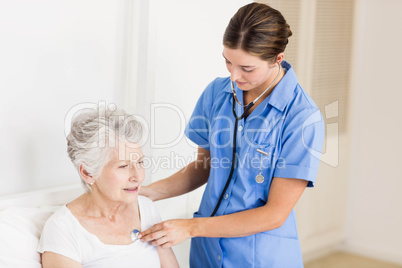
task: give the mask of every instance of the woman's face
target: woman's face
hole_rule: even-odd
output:
[[[246,52],[241,49],[231,49],[224,47],[223,52],[223,56],[226,62],[226,66],[231,75],[230,77],[231,81],[235,81],[238,87],[239,88],[244,91],[249,91],[254,90],[258,92],[265,90],[273,80],[277,73],[276,63],[270,63],[250,54]]]
[[[109,201],[127,203],[132,203],[137,201],[139,190],[145,178],[145,172],[143,163],[144,157],[141,149],[138,144],[132,143],[124,143],[120,142],[118,149],[111,152],[111,157],[109,162],[103,169],[101,174],[92,187],[94,193],[94,187],[96,187],[96,191]]]

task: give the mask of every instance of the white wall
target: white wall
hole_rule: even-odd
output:
[[[352,133],[350,190],[349,191],[349,207],[347,225],[347,240],[344,248],[353,252],[402,264],[402,230],[402,176],[401,172],[402,130],[402,123],[400,110],[402,97],[401,77],[402,47],[402,21],[401,16],[402,2],[397,0],[357,0],[356,13],[356,43],[354,51],[353,96],[352,101],[351,120]]]
[[[20,0],[16,1],[0,1],[0,134],[0,195],[8,194],[72,183],[79,183],[79,178],[67,156],[64,132],[64,118],[69,109],[78,103],[99,101],[116,102],[120,85],[121,53],[119,49],[121,45],[124,11],[124,1],[83,1]]]

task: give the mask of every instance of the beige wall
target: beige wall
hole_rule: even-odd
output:
[[[402,264],[402,177],[401,173],[402,131],[401,109],[402,93],[401,77],[402,47],[402,1],[396,0],[358,0],[356,8],[356,23],[352,89],[353,94],[351,104],[351,122],[352,135],[350,181],[347,226],[346,242],[345,249],[358,253],[395,262]]]

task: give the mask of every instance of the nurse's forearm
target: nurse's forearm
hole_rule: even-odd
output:
[[[204,218],[197,218],[193,219],[195,222],[191,235],[193,237],[239,237],[246,236],[278,228],[283,224],[282,216],[269,209],[269,207],[265,206],[261,207],[223,216],[219,216]]]
[[[171,176],[165,179],[155,182],[148,186],[150,194],[146,196],[155,201],[168,198],[181,195],[189,192],[196,189],[206,183],[208,179],[209,173],[209,165],[203,160],[197,160],[192,162],[184,168]]]
[[[190,232],[191,236],[212,237],[237,237],[246,236],[274,229],[281,227],[286,220],[307,186],[308,181],[299,179],[279,178],[275,177],[271,183],[270,192],[266,205],[261,207],[243,211],[227,215],[205,218],[195,218],[193,224],[190,224],[191,228]]]
[[[199,218],[170,220],[154,225],[153,227],[141,233],[143,242],[152,241],[152,245],[157,246],[161,245],[165,247],[170,247],[182,242],[186,239],[192,237],[239,237],[251,235],[274,229],[281,227],[286,220],[305,189],[307,185],[308,181],[300,179],[294,179],[274,177],[271,183],[270,191],[267,202],[264,206],[235,213],[222,216],[208,217],[208,215]]]

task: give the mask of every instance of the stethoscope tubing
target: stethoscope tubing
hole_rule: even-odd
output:
[[[235,118],[234,135],[233,142],[233,146],[232,163],[230,172],[224,188],[222,192],[221,193],[220,197],[216,206],[210,217],[213,217],[216,213],[219,208],[220,204],[229,185],[231,181],[235,167],[236,163],[236,156],[237,136],[237,132],[238,124],[239,120],[243,119],[249,110],[254,104],[253,102],[249,103],[243,113],[239,118],[237,115],[235,109],[235,100],[233,95],[233,102],[232,106],[233,110],[233,114]]]
[[[231,169],[224,188],[221,193],[220,197],[210,217],[216,216],[215,215],[218,210],[227,189],[230,184],[234,171],[236,163],[237,132],[238,122],[243,119],[248,112],[261,97],[270,89],[272,85],[276,82],[280,75],[282,66],[278,61],[279,69],[278,74],[274,80],[264,92],[252,102],[251,102],[246,106],[244,106],[239,103],[240,106],[245,107],[243,114],[239,117],[237,115],[235,108],[235,104],[237,100],[236,94],[234,88],[233,81],[231,81],[232,95],[233,101],[232,106],[232,110],[235,120],[234,132],[233,141],[233,149],[232,162]]]

